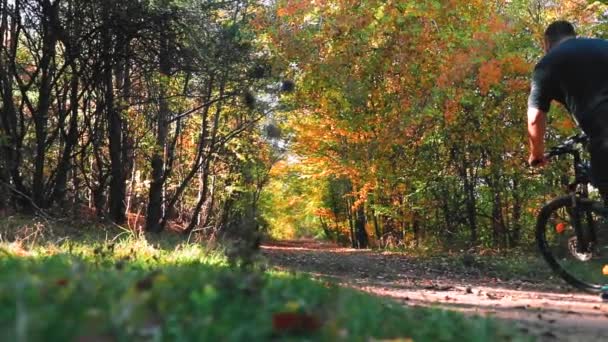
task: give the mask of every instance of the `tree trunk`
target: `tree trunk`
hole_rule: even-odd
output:
[[[464,188],[466,196],[466,210],[469,228],[470,230],[470,245],[476,245],[478,238],[477,219],[477,213],[475,191],[475,186],[473,182],[472,177],[469,177],[468,172],[465,171],[464,184]]]
[[[517,179],[513,179],[513,187],[512,191],[513,201],[512,226],[513,227],[511,231],[509,245],[511,247],[515,247],[519,244],[521,235],[521,227],[522,205],[522,201],[521,197],[519,193],[519,183]]]
[[[160,40],[159,63],[159,69],[161,76],[159,100],[159,107],[156,120],[157,127],[156,138],[156,144],[151,163],[151,181],[149,193],[149,200],[146,221],[146,231],[158,233],[162,231],[164,227],[160,220],[165,216],[164,207],[164,193],[165,173],[167,150],[168,124],[169,114],[169,104],[167,98],[167,87],[166,83],[170,74],[169,48],[168,23],[168,18],[164,14],[159,21],[159,26],[161,28]]]
[[[414,211],[412,220],[413,220],[412,224],[412,228],[414,235],[415,246],[418,247],[420,246],[420,242],[421,238],[420,233],[420,221],[417,213],[415,212]]]
[[[202,168],[199,181],[200,181],[199,194],[197,202],[193,212],[191,221],[186,229],[186,232],[191,232],[200,222],[200,213],[203,206],[207,201],[208,183],[209,176],[208,175],[208,164]]]
[[[357,241],[355,229],[355,221],[352,209],[352,204],[347,198],[346,202],[347,212],[347,217],[349,225],[350,236],[351,240],[351,244],[352,248],[356,248],[357,244]],[[337,212],[336,214],[336,231],[338,231],[339,227],[337,223]]]
[[[118,104],[117,111],[123,115],[128,115],[128,111],[130,106],[131,88],[130,68],[131,58],[131,36],[121,36],[117,38],[117,50],[120,50],[119,55],[121,59],[116,65],[116,78],[120,95],[120,100]],[[134,147],[134,138],[130,133],[127,120],[122,123],[122,140],[121,157],[123,161],[123,178],[126,182],[128,176],[132,181],[135,174],[136,165],[135,164],[136,157]],[[131,181],[131,188],[128,194],[126,184],[125,187],[125,212],[129,213],[131,209],[129,208],[132,195],[132,188],[133,184]]]
[[[331,241],[336,242],[336,240],[333,235],[330,229],[329,230],[329,225],[324,221],[322,217],[319,217],[321,227],[327,238],[329,238]]]
[[[492,221],[493,235],[495,244],[499,247],[506,247],[506,230],[503,217],[502,210],[502,203],[500,193],[495,187],[493,190],[492,216]]]
[[[10,191],[8,187],[9,181],[9,176],[6,168],[4,162],[6,160],[6,156],[4,154],[4,149],[0,148],[0,211],[7,207],[9,198]]]
[[[22,178],[20,168],[21,170],[23,143],[23,135],[19,128],[23,126],[17,116],[17,110],[13,98],[14,80],[12,75],[16,75],[16,57],[19,38],[19,26],[20,14],[22,10],[20,0],[14,1],[14,10],[9,21],[8,5],[7,0],[3,0],[2,5],[3,11],[0,11],[1,16],[0,27],[1,35],[0,44],[2,44],[0,51],[0,83],[3,106],[0,113],[1,117],[1,126],[3,129],[6,140],[2,147],[5,160],[5,166],[11,182],[11,202],[14,207],[28,211],[32,209],[32,204],[29,199],[30,191],[26,187]],[[10,44],[4,47],[4,43]]]
[[[125,208],[126,188],[124,162],[122,159],[122,120],[116,108],[114,101],[113,72],[113,46],[112,42],[113,36],[112,25],[110,17],[111,5],[108,1],[103,1],[104,6],[103,48],[104,68],[103,72],[104,92],[104,98],[106,113],[108,124],[108,130],[110,161],[110,171],[111,175],[110,184],[110,206],[109,211],[110,219],[118,224],[122,224],[125,220]]]
[[[78,101],[79,85],[77,71],[74,62],[72,65],[72,73],[70,96],[70,119],[66,140],[61,159],[57,167],[57,174],[53,191],[50,201],[51,203],[56,202],[63,208],[67,188],[68,172],[73,168],[72,159],[72,153],[78,142]]]
[[[39,66],[41,73],[37,107],[32,113],[33,117],[35,132],[36,150],[34,162],[33,189],[33,199],[36,205],[41,208],[46,208],[47,204],[45,196],[45,179],[44,174],[47,146],[47,142],[49,111],[52,102],[51,95],[53,78],[52,65],[55,55],[57,39],[55,28],[59,23],[54,21],[58,16],[58,2],[52,4],[47,0],[42,2],[42,17],[41,21],[42,29],[42,55]]]
[[[219,123],[219,119],[222,109],[221,103],[219,103],[213,116],[211,133],[209,133],[208,124],[210,106],[206,106],[202,112],[202,117],[200,134],[197,149],[197,157],[194,164],[189,173],[181,184],[169,205],[171,207],[197,172],[199,172],[199,191],[197,203],[195,207],[189,224],[185,231],[188,235],[199,223],[199,215],[202,207],[207,199],[209,170],[211,161],[210,159],[212,154],[215,150],[215,145]],[[209,102],[211,98],[214,82],[212,77],[208,86],[205,102]],[[220,97],[223,96],[224,88],[223,81],[220,90]]]
[[[376,242],[379,243],[382,235],[379,224],[377,216],[375,211],[372,207],[371,212],[374,227],[374,231],[376,239]]]
[[[368,238],[367,233],[365,229],[366,222],[365,211],[365,207],[362,203],[357,210],[356,213],[355,229],[356,231],[356,248],[363,249],[368,248]]]
[[[440,196],[439,201],[441,204],[441,210],[443,214],[443,219],[445,226],[447,234],[445,236],[448,238],[452,237],[456,232],[456,227],[455,223],[456,221],[454,218],[453,212],[450,208],[449,198],[450,194],[442,189],[442,192]]]

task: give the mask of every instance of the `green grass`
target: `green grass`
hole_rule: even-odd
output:
[[[456,313],[435,309],[405,308],[397,303],[292,274],[269,271],[244,272],[230,267],[221,253],[169,234],[147,238],[126,234],[114,239],[119,231],[96,229],[77,237],[59,237],[67,231],[62,228],[46,235],[40,231],[36,243],[31,238],[14,241],[6,240],[0,243],[0,341],[211,341],[322,340],[369,341],[373,339],[411,338],[415,341],[492,341],[526,339],[489,319],[466,317]],[[295,331],[273,327],[273,317],[286,312],[294,312],[304,317],[311,317],[320,322],[320,327]],[[16,230],[15,225],[0,225],[0,229],[9,229]]]

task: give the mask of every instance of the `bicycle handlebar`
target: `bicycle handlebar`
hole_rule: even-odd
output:
[[[569,137],[562,143],[549,149],[549,151],[543,155],[545,160],[558,156],[566,154],[574,154],[577,150],[573,145],[586,143],[588,141],[588,137],[583,133],[578,133],[580,134],[573,135]],[[536,160],[531,163],[531,166],[535,166],[542,162],[540,160]]]
[[[549,149],[549,150],[544,156],[545,159],[549,159],[555,157],[566,154],[572,154],[578,151],[575,147],[576,144],[583,144],[588,141],[588,137],[583,133],[578,133],[580,134],[573,135],[569,137],[562,143]]]
[[[579,134],[568,137],[562,144],[553,147],[545,154],[545,158],[551,158],[557,156],[574,152],[576,150],[574,146],[578,144],[586,143],[588,139],[584,133]]]

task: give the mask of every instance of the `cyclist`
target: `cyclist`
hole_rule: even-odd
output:
[[[546,125],[546,116],[552,100],[562,103],[573,116],[580,127],[589,138],[589,148],[591,159],[591,177],[605,200],[608,200],[608,41],[600,39],[577,38],[573,25],[566,21],[556,21],[549,25],[544,34],[544,46],[545,54],[535,67],[532,76],[531,90],[528,101],[528,133],[530,148],[530,154],[528,162],[532,165],[544,165],[546,161],[544,155],[544,137]]]

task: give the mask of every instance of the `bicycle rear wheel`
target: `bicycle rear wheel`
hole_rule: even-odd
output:
[[[541,252],[553,271],[570,284],[582,290],[595,293],[605,290],[608,283],[608,222],[606,218],[606,210],[601,203],[593,200],[577,198],[575,207],[571,196],[565,196],[553,200],[544,206],[538,216],[536,231],[537,244]],[[583,237],[583,246],[579,248],[580,243],[575,228],[577,226]]]

